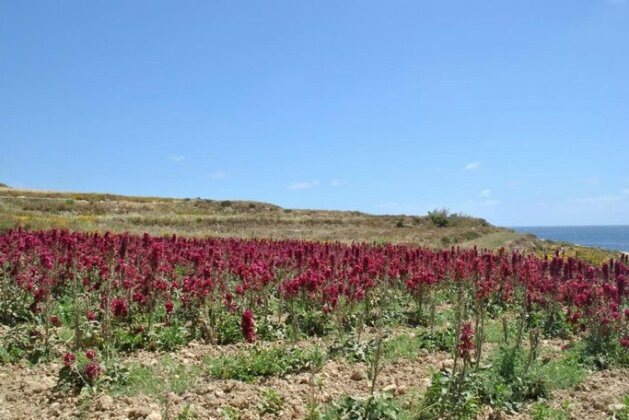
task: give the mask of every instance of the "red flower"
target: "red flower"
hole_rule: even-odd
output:
[[[243,336],[247,342],[254,342],[256,338],[255,333],[255,326],[253,316],[253,314],[251,310],[248,309],[243,312],[241,322],[241,328]]]
[[[167,313],[171,313],[173,311],[174,305],[172,301],[169,301],[165,302],[164,306]]]
[[[460,332],[458,349],[459,355],[462,358],[469,361],[471,356],[471,352],[474,348],[473,340],[474,332],[471,323],[468,322],[463,325]]]
[[[99,376],[101,372],[101,368],[99,363],[97,361],[93,360],[92,359],[85,367],[85,374],[87,378],[90,382],[93,382]]]
[[[59,317],[55,315],[54,315],[50,317],[50,321],[53,326],[57,327],[61,326],[61,321]]]
[[[118,298],[117,298],[112,301],[112,309],[114,316],[118,317],[119,318],[123,318],[127,316],[128,314],[128,306],[126,301],[122,299]]]
[[[76,360],[76,356],[74,354],[70,353],[65,353],[63,357],[63,364],[67,367],[71,366],[74,362]]]
[[[88,321],[95,321],[96,319],[96,315],[93,311],[89,310],[88,310],[86,314],[86,317]]]
[[[96,351],[92,349],[90,349],[85,352],[86,357],[91,360],[95,359],[96,355]]]

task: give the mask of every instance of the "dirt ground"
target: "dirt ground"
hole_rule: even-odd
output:
[[[367,396],[370,388],[366,364],[352,363],[342,360],[328,360],[317,373],[308,372],[279,378],[263,378],[251,383],[232,380],[219,380],[202,373],[185,393],[164,395],[161,403],[157,398],[144,395],[130,396],[111,396],[102,393],[83,397],[56,394],[54,390],[61,363],[45,363],[32,367],[25,365],[0,365],[0,419],[140,419],[159,420],[167,411],[169,419],[175,419],[187,406],[198,419],[225,419],[224,410],[230,407],[238,411],[243,419],[260,419],[258,407],[266,390],[273,389],[284,398],[284,409],[281,414],[282,418],[300,419],[306,416],[309,403],[314,399],[321,404],[338,400],[344,395]],[[621,407],[623,397],[629,394],[629,369],[617,369],[593,373],[581,384],[574,389],[556,391],[549,405],[558,408],[567,404],[570,408],[571,419],[605,419]],[[429,385],[432,372],[441,368],[451,368],[453,363],[450,353],[421,351],[416,359],[386,362],[378,380],[377,389],[403,399],[417,399]],[[243,351],[251,346],[247,344],[219,346],[193,342],[183,349],[170,354],[173,360],[187,367],[202,367],[206,356],[228,355]],[[144,366],[151,366],[161,362],[159,354],[141,351],[124,358],[125,364],[135,363]],[[527,408],[516,415],[509,415],[487,408],[480,417],[487,419],[531,419],[531,409]],[[316,344],[319,340],[314,339],[298,342],[300,348]],[[548,342],[549,347],[557,347],[558,343]]]
[[[367,377],[367,366],[362,363],[351,364],[345,361],[329,360],[315,376],[309,372],[278,378],[266,378],[250,383],[233,380],[218,380],[203,374],[189,391],[182,395],[168,394],[169,416],[174,419],[188,405],[197,418],[223,418],[221,409],[228,407],[236,408],[241,414],[242,419],[259,419],[258,407],[265,389],[275,389],[285,400],[284,418],[300,419],[306,415],[307,406],[313,397],[320,403],[335,401],[344,395],[363,396],[368,395],[370,383]],[[0,365],[0,419],[46,419],[69,418],[112,419],[160,419],[164,405],[148,396],[114,397],[107,395],[94,396],[88,399],[70,396],[60,396],[53,392],[60,366],[57,362],[30,367],[21,365]],[[385,366],[378,380],[378,388],[397,396],[402,396],[409,392],[422,391],[428,386],[431,369],[450,365],[450,354],[442,352],[432,353],[425,352],[417,359],[391,362]],[[218,354],[216,347],[194,344],[173,355],[175,359],[187,365],[200,365],[205,354]],[[156,363],[159,359],[152,353],[140,353],[130,357],[128,361],[148,365]]]

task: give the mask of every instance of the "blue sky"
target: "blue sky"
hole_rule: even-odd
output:
[[[0,1],[0,182],[27,188],[183,197],[262,200],[293,208],[353,209],[374,213],[420,214],[439,207],[483,217],[498,225],[624,224],[629,223],[629,1],[613,0],[446,1],[182,1]]]

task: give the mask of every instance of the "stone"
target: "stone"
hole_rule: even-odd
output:
[[[108,395],[101,395],[96,401],[94,405],[94,409],[97,411],[108,411],[112,409],[114,404],[114,401],[112,397]]]
[[[441,364],[441,368],[443,369],[452,370],[454,367],[454,360],[452,359],[446,359],[448,360],[444,360]]]
[[[354,380],[355,381],[360,381],[364,379],[364,377],[363,373],[359,370],[354,370],[351,374],[350,379]]]
[[[60,407],[60,403],[59,402],[55,402],[51,404],[48,410],[48,411],[50,415],[55,417],[59,417],[61,413]]]
[[[130,419],[145,419],[152,412],[148,409],[143,407],[134,407],[127,410],[127,417]]]
[[[625,404],[619,403],[615,404],[612,404],[608,405],[607,410],[609,413],[613,413],[612,414],[625,409]]]
[[[25,395],[30,395],[37,394],[45,392],[48,388],[47,384],[43,381],[37,380],[38,379],[25,378],[23,381],[23,391]]]
[[[383,389],[384,392],[395,392],[395,391],[397,388],[398,387],[394,384],[390,384],[386,386]]]
[[[403,385],[401,385],[397,387],[394,392],[395,396],[400,396],[405,395],[407,391],[407,387]]]

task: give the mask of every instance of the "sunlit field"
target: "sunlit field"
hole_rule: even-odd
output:
[[[567,418],[576,413],[586,416],[627,416],[622,399],[629,386],[626,373],[629,362],[628,264],[625,257],[596,265],[560,255],[538,256],[517,251],[448,248],[437,250],[403,245],[223,238],[205,239],[126,234],[18,230],[6,231],[0,238],[0,304],[2,376],[16,379],[1,392],[26,416],[40,409],[49,415],[124,416],[139,418],[251,418],[281,416],[299,418],[466,418],[510,416]],[[579,392],[605,386],[593,405],[579,398]],[[34,397],[20,402],[16,392],[27,387]],[[42,384],[31,391],[32,380]]]

